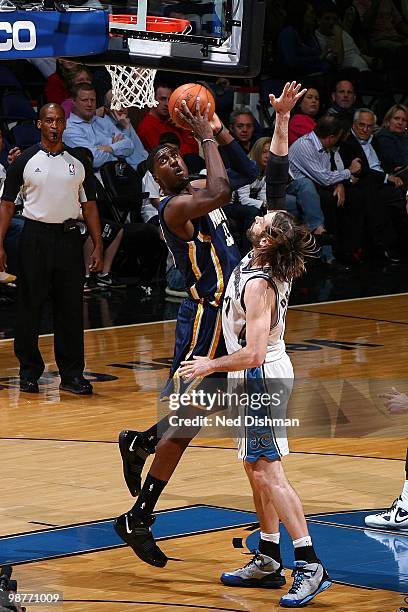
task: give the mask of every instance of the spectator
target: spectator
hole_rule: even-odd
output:
[[[302,98],[289,122],[289,146],[300,137],[312,131],[316,124],[316,118],[319,113],[320,107],[320,95],[317,89],[310,87]]]
[[[243,148],[248,154],[256,140],[254,135],[255,129],[255,119],[251,111],[247,110],[244,111],[240,110],[235,110],[231,115],[229,128],[231,133],[235,139]]]
[[[334,88],[331,94],[332,104],[327,110],[327,115],[335,115],[348,123],[351,128],[354,114],[356,107],[355,108],[356,95],[354,86],[352,82],[348,80],[340,80],[335,83]]]
[[[366,204],[366,210],[365,214],[369,231],[377,252],[390,262],[398,262],[399,258],[395,250],[397,239],[396,233],[392,225],[391,218],[394,222],[395,228],[403,228],[406,223],[405,194],[406,190],[400,177],[384,172],[379,155],[379,148],[376,138],[373,134],[376,123],[376,116],[370,109],[362,108],[355,112],[351,133],[341,146],[340,153],[345,164],[349,163],[351,159],[358,157],[361,161],[361,170],[355,190],[360,193],[362,189],[367,196],[362,199]]]
[[[278,36],[278,61],[281,65],[286,67],[289,79],[306,75],[315,74],[324,74],[332,70],[332,65],[330,61],[330,53],[322,52],[321,51],[313,35],[315,24],[315,12],[311,3],[303,0],[290,0],[285,7],[287,15],[286,24]]]
[[[78,63],[64,59],[58,59],[57,62],[55,71],[47,80],[44,87],[44,91],[46,102],[53,102],[60,104],[69,97],[68,83],[69,75],[78,68]]]
[[[404,105],[398,104],[391,107],[386,114],[382,123],[382,127],[376,134],[376,139],[378,143],[385,172],[397,171],[408,164],[408,137],[407,133],[408,121],[408,108]]]
[[[67,127],[63,135],[64,143],[72,147],[86,147],[92,152],[94,170],[99,169],[104,163],[122,158],[126,161],[134,152],[134,147],[130,138],[116,128],[108,118],[104,118],[96,116],[96,94],[93,85],[84,84],[78,86],[73,95],[73,107],[72,112],[67,122]]]
[[[176,134],[180,140],[180,152],[182,156],[189,153],[198,155],[199,150],[197,142],[191,134],[191,131],[180,128],[176,126],[170,121],[170,117],[168,109],[168,102],[173,89],[162,83],[155,83],[155,98],[158,103],[158,106],[151,108],[149,112],[145,115],[137,127],[137,133],[146,149],[149,153],[153,148],[159,144],[160,136],[165,132],[172,132]]]
[[[389,67],[397,66],[406,69],[406,64],[408,60],[408,24],[405,23],[401,15],[396,8],[392,0],[354,0],[354,5],[358,11],[364,27],[369,38],[372,49],[375,54],[386,59]]]
[[[68,89],[70,93],[74,91],[78,85],[86,83],[92,86],[92,74],[85,66],[77,65],[77,69],[73,70],[67,77],[67,83]],[[73,100],[70,94],[70,97],[63,101],[61,105],[64,110],[66,118],[68,119],[71,113],[73,105]]]
[[[361,169],[361,161],[356,158],[352,159],[348,168],[345,168],[338,151],[338,145],[347,133],[344,122],[336,116],[325,116],[320,118],[313,132],[302,137],[295,141],[289,150],[290,175],[295,179],[307,177],[315,182],[319,193],[327,231],[336,236],[338,240],[337,252],[347,264],[355,262],[354,253],[360,246],[359,242],[363,220],[361,209],[361,195],[356,196],[349,188],[358,180],[357,176]],[[346,217],[349,222],[346,232],[341,235],[339,221],[345,219],[338,219],[338,209],[344,208],[342,217]]]
[[[147,152],[144,148],[140,139],[133,127],[130,120],[128,110],[127,108],[122,108],[119,110],[111,109],[112,97],[112,91],[111,89],[105,94],[104,103],[104,110],[105,114],[104,119],[110,126],[112,130],[116,130],[130,140],[133,146],[133,153],[125,159],[135,170],[141,162],[147,159]]]

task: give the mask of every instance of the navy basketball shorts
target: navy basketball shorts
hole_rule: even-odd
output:
[[[289,356],[285,353],[282,357],[277,360],[258,367],[236,372],[228,372],[228,393],[230,393],[230,405],[237,405],[236,413],[238,416],[236,433],[238,445],[238,458],[251,463],[255,462],[262,457],[272,460],[279,459],[289,453],[286,425],[287,421],[287,405],[292,390],[294,374],[293,369]]]
[[[221,325],[222,321],[222,310],[221,306],[217,308],[207,303],[196,302],[187,297],[181,304],[178,314],[175,335],[175,344],[173,360],[168,381],[160,396],[161,401],[167,398],[172,394],[179,394],[186,393],[203,385],[203,379],[200,377],[186,383],[180,376],[178,372],[181,362],[191,359],[196,355],[214,358],[225,355],[226,351]],[[217,378],[226,379],[226,374],[213,374],[211,378]]]

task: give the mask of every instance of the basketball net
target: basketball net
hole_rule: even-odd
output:
[[[114,111],[123,108],[135,107],[141,109],[147,107],[151,108],[157,106],[158,102],[155,99],[155,95],[153,83],[157,70],[148,68],[141,67],[114,65],[105,65],[112,79],[112,98],[111,107]]]

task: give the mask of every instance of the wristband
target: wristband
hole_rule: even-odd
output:
[[[220,135],[224,128],[224,127],[222,124],[221,127],[214,135],[216,137]]]
[[[201,142],[201,144],[204,144],[206,142],[211,142],[215,144],[216,144],[216,141],[214,139],[210,138],[204,138]]]

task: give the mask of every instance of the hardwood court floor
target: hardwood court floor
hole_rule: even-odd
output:
[[[86,335],[87,372],[94,381],[95,395],[83,398],[59,391],[52,351],[52,337],[41,338],[41,348],[48,368],[38,396],[18,393],[17,368],[10,340],[0,342],[0,377],[2,482],[0,535],[34,532],[49,525],[60,526],[108,519],[127,510],[133,503],[122,480],[120,457],[116,445],[117,434],[122,428],[143,428],[155,420],[157,413],[157,391],[164,380],[173,344],[174,322],[88,331]],[[387,507],[401,489],[407,436],[406,417],[390,417],[376,395],[393,385],[408,391],[407,333],[408,301],[406,294],[392,297],[293,307],[287,316],[287,343],[299,385],[295,391],[290,414],[306,419],[306,435],[291,439],[292,454],[285,460],[286,473],[301,496],[307,514]],[[265,590],[225,588],[218,583],[220,572],[245,564],[250,557],[232,546],[232,538],[249,535],[242,527],[163,541],[163,550],[173,558],[162,571],[140,563],[127,547],[16,565],[14,570],[21,591],[62,591],[65,597],[64,611],[164,610],[277,610],[279,594]],[[252,511],[251,493],[231,440],[202,437],[194,441],[160,500],[158,510],[202,504]],[[313,611],[382,612],[403,605],[403,595],[390,591],[365,589],[337,584],[315,600]],[[42,606],[39,610],[57,610],[61,608]]]

